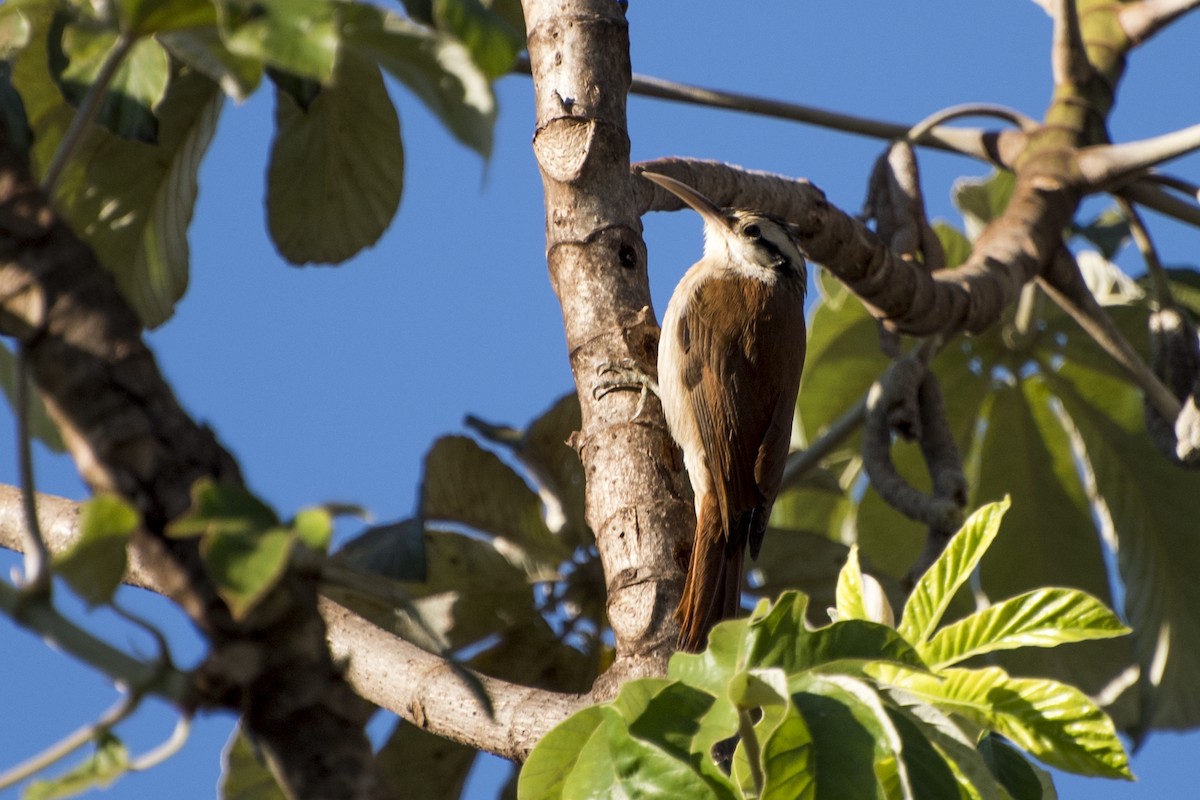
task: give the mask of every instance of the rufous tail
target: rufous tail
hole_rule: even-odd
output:
[[[710,629],[719,622],[736,616],[740,608],[741,580],[747,536],[736,531],[725,531],[716,497],[711,493],[702,498],[694,543],[682,597],[676,615],[680,622],[679,649],[690,652],[699,652],[705,648]]]

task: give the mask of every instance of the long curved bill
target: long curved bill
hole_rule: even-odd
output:
[[[723,209],[688,185],[671,177],[661,174],[643,170],[640,174],[678,197],[703,217],[705,221],[726,229],[730,229],[730,223]]]

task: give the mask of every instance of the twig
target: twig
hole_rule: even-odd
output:
[[[1143,177],[1142,180],[1156,183],[1184,194],[1200,203],[1200,185],[1186,180],[1177,176],[1156,172],[1151,172]]]
[[[178,719],[170,737],[164,742],[136,759],[131,761],[129,767],[129,771],[145,771],[162,763],[180,751],[190,735],[191,725],[191,715],[183,715]]]
[[[905,138],[910,142],[917,143],[932,130],[954,119],[971,116],[989,116],[1009,121],[1024,130],[1037,126],[1036,120],[1014,109],[1001,105],[986,103],[969,103],[952,106],[935,112],[919,122],[908,131]]]
[[[1151,173],[1117,189],[1113,193],[1118,196],[1125,197],[1146,207],[1194,226],[1200,227],[1200,205],[1184,201],[1165,191],[1157,183],[1165,183],[1158,174]],[[1200,202],[1200,195],[1195,199]]]
[[[1081,291],[1073,296],[1041,275],[1037,280],[1050,297],[1080,325],[1126,372],[1132,381],[1138,385],[1157,412],[1166,419],[1173,420],[1177,418],[1181,409],[1180,403],[1141,358],[1089,292]],[[1064,249],[1059,258],[1073,259]]]
[[[1132,237],[1142,256],[1153,285],[1156,301],[1161,308],[1175,308],[1175,300],[1164,268],[1142,219],[1135,206],[1125,198],[1118,196],[1116,202],[1129,224]]]
[[[43,751],[17,765],[0,775],[0,791],[13,785],[61,760],[82,746],[95,739],[98,734],[106,732],[133,713],[140,703],[141,695],[131,691],[126,693],[106,712],[97,720],[81,727]]]
[[[1117,14],[1118,20],[1129,39],[1139,45],[1183,14],[1200,6],[1200,0],[1142,0],[1142,2],[1123,4]]]
[[[41,186],[46,195],[53,196],[65,165],[71,158],[87,130],[98,115],[103,97],[121,65],[137,40],[127,34],[121,33],[84,98],[58,146],[42,180]]]
[[[1139,173],[1160,164],[1200,149],[1200,123],[1159,136],[1132,142],[1110,145],[1095,145],[1080,149],[1077,160],[1079,170],[1088,190],[1106,190]]]
[[[25,521],[24,536],[25,541],[23,591],[30,595],[48,599],[51,593],[52,585],[50,575],[50,555],[41,533],[36,506],[36,493],[32,455],[30,420],[31,399],[30,395],[31,381],[24,344],[18,348],[15,407],[17,421],[18,455],[22,502]]]
[[[842,442],[856,431],[863,424],[867,403],[867,393],[857,403],[826,428],[824,432],[807,448],[790,454],[785,465],[782,480],[782,487],[788,488],[798,484],[809,471],[819,465],[822,460],[836,449]]]
[[[904,138],[913,126],[831,111],[803,105],[692,85],[634,73],[630,87],[630,93],[648,97],[743,112],[792,121],[889,141]],[[989,141],[992,135],[983,130],[937,126],[926,133],[919,144],[923,146],[973,157],[995,165],[1005,148]],[[514,65],[514,71],[529,74],[529,60],[521,56]],[[1006,133],[1001,133],[999,138],[1003,140]]]

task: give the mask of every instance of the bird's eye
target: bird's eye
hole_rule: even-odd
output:
[[[752,224],[745,227],[743,233],[748,237],[756,240],[761,238],[761,232],[759,226]]]

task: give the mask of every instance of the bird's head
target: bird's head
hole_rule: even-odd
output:
[[[753,211],[722,208],[686,184],[664,175],[643,170],[640,174],[675,195],[702,216],[705,223],[705,259],[757,278],[770,281],[781,273],[790,273],[803,279],[805,275],[805,262],[790,233],[786,222],[774,216]]]

